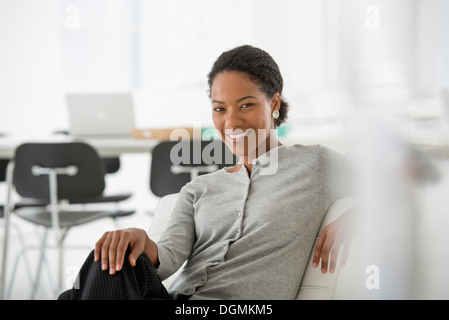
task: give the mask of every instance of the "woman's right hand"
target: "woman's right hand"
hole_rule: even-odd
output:
[[[145,251],[150,258],[152,263],[156,265],[157,261],[157,248],[153,241],[150,240],[145,230],[134,228],[127,229],[119,230],[104,233],[104,235],[99,239],[95,245],[94,256],[94,261],[97,262],[101,260],[101,267],[103,271],[109,269],[109,273],[113,275],[123,267],[124,259],[126,251],[130,248],[129,261],[130,265],[135,267],[137,258]],[[155,256],[156,257],[156,261],[153,261]]]

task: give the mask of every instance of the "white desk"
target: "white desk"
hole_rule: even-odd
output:
[[[62,136],[54,136],[56,137],[42,138],[31,138],[23,139],[4,137],[0,137],[0,159],[9,159],[13,158],[15,150],[20,144],[27,142],[61,142],[84,141],[94,147],[101,157],[115,157],[127,153],[150,153],[153,149],[160,141],[156,139],[140,139],[112,138],[78,139]],[[311,144],[320,143],[334,148],[343,152],[346,151],[347,147],[344,140],[339,137],[335,137],[325,139],[321,138],[308,136],[298,137],[293,136],[288,138],[284,137],[280,138],[280,140],[283,144],[292,145],[297,143],[304,144]]]
[[[150,152],[160,141],[151,139],[145,140],[141,140],[129,138],[111,138],[81,139],[75,139],[67,137],[36,138],[18,138],[0,137],[0,158],[7,159],[13,158],[15,150],[20,144],[27,142],[61,142],[84,141],[92,146],[96,149],[100,156],[105,157],[115,157],[125,153],[143,153]]]

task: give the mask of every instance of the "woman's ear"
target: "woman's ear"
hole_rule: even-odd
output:
[[[280,94],[277,92],[273,95],[271,105],[271,111],[278,110],[280,109],[281,101]]]

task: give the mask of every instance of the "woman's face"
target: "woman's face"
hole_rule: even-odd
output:
[[[212,114],[214,124],[221,138],[231,151],[242,160],[248,163],[273,147],[278,143],[274,131],[275,127],[272,115],[273,110],[279,109],[280,103],[280,98],[278,92],[269,100],[265,93],[261,91],[256,83],[250,79],[249,75],[243,72],[230,71],[226,71],[217,75],[214,80],[211,88]]]

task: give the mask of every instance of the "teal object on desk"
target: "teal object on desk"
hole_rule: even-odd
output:
[[[220,139],[218,135],[217,130],[213,127],[204,127],[206,128],[201,128],[201,136],[202,140],[211,140]]]
[[[286,137],[289,131],[289,127],[288,125],[285,125],[281,126],[276,129],[277,133],[277,136],[280,137]]]
[[[206,128],[201,128],[201,134],[202,140],[206,140],[219,139],[218,133],[214,127],[204,127]],[[288,125],[284,125],[277,128],[276,129],[276,133],[278,137],[286,137],[288,134],[290,128]]]

